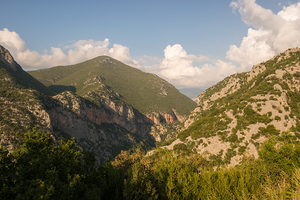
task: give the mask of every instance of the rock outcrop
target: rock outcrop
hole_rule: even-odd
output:
[[[16,72],[17,71],[21,71],[19,70],[23,71],[23,70],[20,65],[16,62],[15,61],[13,57],[11,55],[9,51],[2,46],[0,44],[0,60],[6,64]]]

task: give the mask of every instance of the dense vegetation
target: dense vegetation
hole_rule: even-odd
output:
[[[116,97],[127,104],[132,106],[143,114],[147,114],[153,112],[159,113],[162,112],[171,113],[174,108],[179,115],[188,115],[190,111],[196,107],[196,103],[181,93],[173,86],[164,80],[153,74],[143,72],[135,68],[126,65],[114,59],[105,56],[101,56],[78,64],[67,66],[59,66],[44,70],[31,71],[27,72],[45,85],[56,92],[61,92],[67,90],[75,92],[79,95],[83,96],[89,92],[96,90],[112,90],[120,95]]]
[[[123,152],[113,161],[108,162],[104,165],[97,166],[92,152],[82,151],[73,140],[65,140],[58,143],[54,142],[50,134],[33,129],[25,134],[19,136],[21,141],[18,147],[11,153],[4,149],[0,149],[0,199],[7,199],[231,199],[300,199],[300,143],[288,133],[275,137],[264,143],[260,153],[260,159],[255,160],[251,157],[245,157],[241,165],[229,168],[222,168],[213,169],[213,163],[199,155],[182,156],[165,150],[157,150],[152,156],[145,156],[138,150],[131,154]]]

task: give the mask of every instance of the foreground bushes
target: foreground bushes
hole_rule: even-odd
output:
[[[132,154],[123,152],[117,156],[115,160],[100,166],[96,166],[94,155],[90,152],[80,151],[73,140],[62,141],[59,145],[55,144],[50,135],[34,130],[28,132],[22,136],[22,144],[10,154],[4,149],[0,149],[0,199],[7,199],[129,199],[295,199],[300,198],[300,146],[292,136],[287,134],[270,140],[264,144],[260,153],[260,159],[255,160],[250,157],[245,157],[241,165],[230,168],[215,169],[211,162],[199,155],[181,156],[175,156],[172,152],[165,150],[157,150],[152,156],[146,156],[139,150]]]

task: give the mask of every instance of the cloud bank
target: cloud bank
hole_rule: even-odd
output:
[[[238,69],[233,65],[220,60],[213,61],[213,64],[204,64],[200,67],[193,65],[193,62],[204,62],[210,60],[207,56],[202,56],[198,57],[194,55],[188,55],[187,53],[180,44],[176,44],[172,46],[170,44],[165,48],[164,53],[164,58],[159,66],[159,70],[158,74],[162,77],[168,80],[175,85],[193,87],[199,86],[204,87],[213,84],[215,80],[219,80],[235,72]]]
[[[243,21],[248,25],[254,27],[248,29],[248,33],[246,37],[243,38],[239,48],[235,45],[231,45],[229,50],[227,53],[227,58],[240,64],[241,68],[244,70],[250,70],[251,66],[260,62],[268,60],[273,56],[289,48],[296,47],[300,47],[300,2],[291,5],[287,7],[284,6],[282,10],[276,14],[275,14],[270,10],[263,8],[256,3],[255,0],[238,0],[231,2],[230,6],[241,14]]]
[[[46,53],[42,55],[35,51],[32,51],[26,48],[26,44],[16,32],[10,31],[6,28],[2,29],[4,30],[0,30],[0,44],[7,48],[11,53],[17,62],[25,69],[33,69],[46,68],[55,66],[60,65],[66,65],[78,63],[101,55],[107,55],[127,64],[135,67],[140,68],[141,66],[138,62],[130,57],[130,52],[128,47],[117,44],[113,44],[113,48],[108,48],[109,43],[109,39],[106,38],[104,41],[84,40],[80,40],[70,45],[59,48],[51,47],[51,51],[50,54]]]
[[[109,38],[103,41],[85,40],[79,40],[70,45],[59,48],[52,47],[50,54],[46,53],[42,55],[35,51],[32,51],[26,48],[26,44],[16,32],[12,32],[5,28],[0,31],[0,44],[7,48],[23,68],[28,69],[34,69],[52,67],[52,66],[73,64],[102,55],[110,56],[127,64],[145,71],[155,73],[168,81],[178,87],[197,87],[201,88],[208,87],[223,79],[227,76],[237,72],[245,71],[249,71],[253,65],[267,60],[271,58],[275,55],[292,47],[300,47],[300,2],[287,6],[283,6],[281,11],[275,14],[270,10],[264,8],[259,5],[253,0],[235,0],[230,3],[230,7],[241,15],[242,21],[250,26],[247,35],[241,41],[240,46],[231,45],[225,56],[229,61],[211,59],[203,55],[199,56],[188,54],[180,44],[168,45],[164,51],[164,58],[145,56],[136,60],[131,57],[129,48],[118,44],[114,44],[109,49]]]

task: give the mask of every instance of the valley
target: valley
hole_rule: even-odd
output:
[[[299,197],[300,178],[299,174],[300,164],[300,48],[290,48],[267,61],[254,65],[251,71],[233,74],[201,93],[198,97],[197,104],[166,81],[153,74],[143,72],[106,56],[102,56],[73,65],[52,67],[48,69],[25,72],[4,47],[0,46],[0,101],[1,105],[0,138],[1,151],[0,168],[3,172],[0,178],[1,189],[0,194],[5,196],[21,194],[33,195],[32,190],[51,197],[63,195],[66,199],[73,195],[80,199],[94,197],[98,199],[265,199],[280,197],[284,199],[295,199]],[[41,171],[37,173],[25,173],[32,170]],[[60,175],[50,179],[51,173]],[[61,184],[66,189],[59,189]],[[15,194],[9,188],[14,188]],[[28,180],[28,184],[21,183]]]

